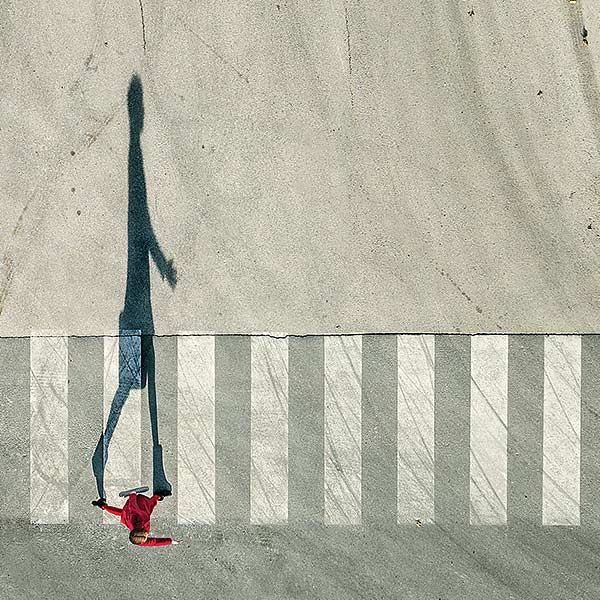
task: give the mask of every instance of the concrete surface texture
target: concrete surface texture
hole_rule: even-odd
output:
[[[138,72],[144,89],[145,124],[141,137],[150,219],[166,258],[176,265],[179,285],[172,291],[151,266],[156,331],[329,333],[365,331],[430,332],[597,332],[598,290],[600,102],[596,72],[600,13],[594,3],[453,2],[237,2],[103,1],[70,3],[9,2],[2,5],[3,162],[0,293],[0,335],[25,335],[42,330],[101,335],[117,329],[126,282],[128,155],[127,90],[132,74]]]

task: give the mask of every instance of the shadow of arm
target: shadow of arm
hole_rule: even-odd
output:
[[[177,281],[177,271],[174,265],[173,259],[167,260],[167,259],[159,245],[153,231],[149,246],[149,253],[157,267],[163,280],[166,279],[171,288],[175,288]]]

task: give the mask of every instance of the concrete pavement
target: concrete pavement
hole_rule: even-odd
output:
[[[40,330],[65,330],[72,335],[100,335],[116,330],[125,290],[127,201],[127,89],[132,73],[139,72],[145,91],[145,124],[141,139],[151,220],[160,245],[178,269],[179,283],[173,292],[151,267],[156,333],[192,332],[317,334],[343,332],[594,332],[598,331],[599,133],[596,30],[600,28],[600,16],[594,3],[561,1],[537,6],[493,3],[301,2],[205,4],[144,0],[144,48],[140,2],[56,3],[51,9],[29,2],[2,7],[5,108],[1,132],[7,165],[0,189],[4,216],[0,225],[0,335],[27,335]],[[589,33],[587,46],[581,37],[584,25]]]

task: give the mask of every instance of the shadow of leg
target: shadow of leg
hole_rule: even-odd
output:
[[[164,469],[163,450],[159,440],[157,405],[155,377],[155,354],[153,340],[153,335],[142,336],[142,382],[147,384],[148,400],[152,434],[153,448],[153,489],[155,493],[159,493],[164,496],[172,495],[172,487],[166,476]]]
[[[126,400],[132,387],[131,382],[126,382],[120,384],[114,397],[111,406],[105,431],[100,437],[92,458],[92,467],[96,482],[99,498],[106,498],[106,493],[104,483],[104,479],[105,469],[108,458],[108,448]]]
[[[104,485],[104,473],[106,460],[105,459],[105,454],[104,433],[100,437],[92,458],[92,468],[96,482],[98,497],[102,499],[106,499],[106,493]]]
[[[131,344],[131,336],[119,336],[119,385],[113,398],[104,433],[100,437],[92,458],[92,468],[96,482],[99,498],[106,498],[105,481],[105,469],[108,458],[108,449],[124,405],[129,395],[131,389],[140,387],[140,376],[139,359],[134,356],[137,352]]]

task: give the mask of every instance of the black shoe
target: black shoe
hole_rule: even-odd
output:
[[[159,501],[162,501],[165,497],[173,495],[172,494],[172,492],[168,490],[163,490],[159,491],[155,491],[154,494],[155,495],[159,496]]]
[[[92,505],[97,506],[101,508],[105,505],[106,505],[106,502],[104,498],[100,498],[100,499],[92,501]]]

